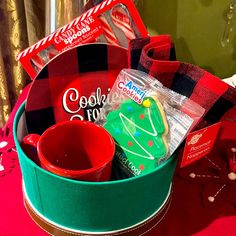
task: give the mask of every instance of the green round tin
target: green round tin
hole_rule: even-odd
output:
[[[86,232],[110,232],[128,228],[138,224],[149,218],[158,211],[162,207],[169,195],[173,176],[176,165],[177,158],[175,154],[165,162],[159,166],[153,171],[142,175],[126,179],[106,182],[88,182],[69,179],[55,175],[41,168],[37,165],[25,154],[21,148],[20,143],[22,139],[27,133],[24,115],[25,107],[25,102],[19,109],[14,120],[14,138],[18,154],[23,177],[25,194],[32,205],[39,213],[47,219],[62,227],[76,231],[78,230]]]

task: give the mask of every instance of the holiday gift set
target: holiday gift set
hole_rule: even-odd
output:
[[[23,189],[25,205],[32,218],[43,228],[50,233],[88,235],[134,235],[145,234],[163,218],[170,203],[173,176],[177,161],[178,149],[190,132],[216,122],[229,109],[234,106],[235,90],[212,75],[195,66],[175,61],[174,47],[169,36],[148,37],[147,32],[132,2],[127,0],[105,0],[68,24],[19,54],[18,58],[33,80],[25,102],[18,111],[14,123],[14,136],[23,176]],[[199,134],[189,145],[195,145],[200,138]],[[216,107],[228,103],[215,115]],[[211,86],[211,82],[218,85],[217,90]]]
[[[120,72],[110,93],[110,99],[106,100],[99,118],[96,122],[105,127],[115,140],[116,144],[116,149],[114,163],[114,170],[116,178],[125,178],[139,175],[149,172],[168,159],[177,149],[184,139],[186,135],[198,122],[203,114],[204,110],[197,104],[183,96],[172,91],[164,86],[154,78],[141,71],[127,69]]]

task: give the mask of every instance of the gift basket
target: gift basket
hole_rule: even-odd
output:
[[[25,102],[21,104],[14,119],[13,133],[23,178],[22,188],[25,207],[33,220],[48,233],[55,235],[145,235],[160,223],[169,209],[173,192],[173,178],[177,163],[181,163],[184,145],[192,145],[190,150],[198,150],[195,155],[185,154],[187,160],[200,158],[211,149],[213,144],[205,138],[203,143],[204,151],[198,143],[199,139],[209,133],[210,127],[219,121],[225,113],[236,105],[236,92],[234,88],[199,67],[176,60],[174,46],[169,35],[149,37],[132,1],[126,0],[105,0],[66,25],[19,54],[18,59],[29,74],[32,80]]]

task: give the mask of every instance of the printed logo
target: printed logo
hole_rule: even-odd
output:
[[[62,100],[62,105],[63,109],[66,113],[71,114],[70,120],[76,119],[83,120],[84,118],[89,121],[95,121],[99,116],[104,118],[103,106],[106,100],[106,104],[110,104],[118,101],[119,97],[117,93],[115,93],[109,94],[110,90],[110,88],[107,89],[107,91],[103,91],[99,86],[94,93],[93,93],[88,97],[84,96],[80,94],[78,89],[74,88],[71,88],[67,89],[63,95]],[[80,113],[82,109],[83,113]]]
[[[69,44],[73,44],[71,43],[76,40],[90,31],[91,29],[90,25],[95,21],[93,17],[91,16],[89,17],[83,21],[79,23],[73,27],[72,27],[64,32],[60,34],[56,37],[55,36],[54,40],[56,44],[60,44],[62,42],[66,43],[65,44],[65,45]]]
[[[188,145],[193,145],[197,143],[198,143],[199,140],[202,136],[202,134],[198,134],[194,135],[188,143]]]
[[[123,92],[126,95],[137,103],[141,105],[146,94],[147,93],[136,85],[131,81],[131,80],[127,82],[121,81],[120,80],[117,84],[117,88]]]
[[[194,132],[188,134],[186,140],[186,142],[182,158],[181,167],[188,165],[194,162],[207,155],[212,149],[214,145],[218,132],[222,123],[219,122],[215,124]]]

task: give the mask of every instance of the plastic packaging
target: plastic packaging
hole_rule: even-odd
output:
[[[131,0],[104,0],[104,1],[90,9],[80,16],[79,16],[69,23],[39,41],[35,44],[21,52],[16,57],[33,80],[44,66],[50,62],[54,58],[64,51],[82,44],[85,44],[97,42],[107,43],[127,48],[130,40],[135,38],[146,37],[148,33],[144,25],[134,4]]]
[[[163,86],[159,81],[143,72],[130,69],[123,69],[118,76],[116,81],[103,107],[102,112],[96,122],[106,128],[111,134],[115,140],[116,144],[116,148],[114,164],[114,172],[116,178],[124,178],[138,175],[149,172],[165,161],[174,153],[186,136],[186,135],[200,120],[204,112],[204,109],[186,97],[179,94]]]

